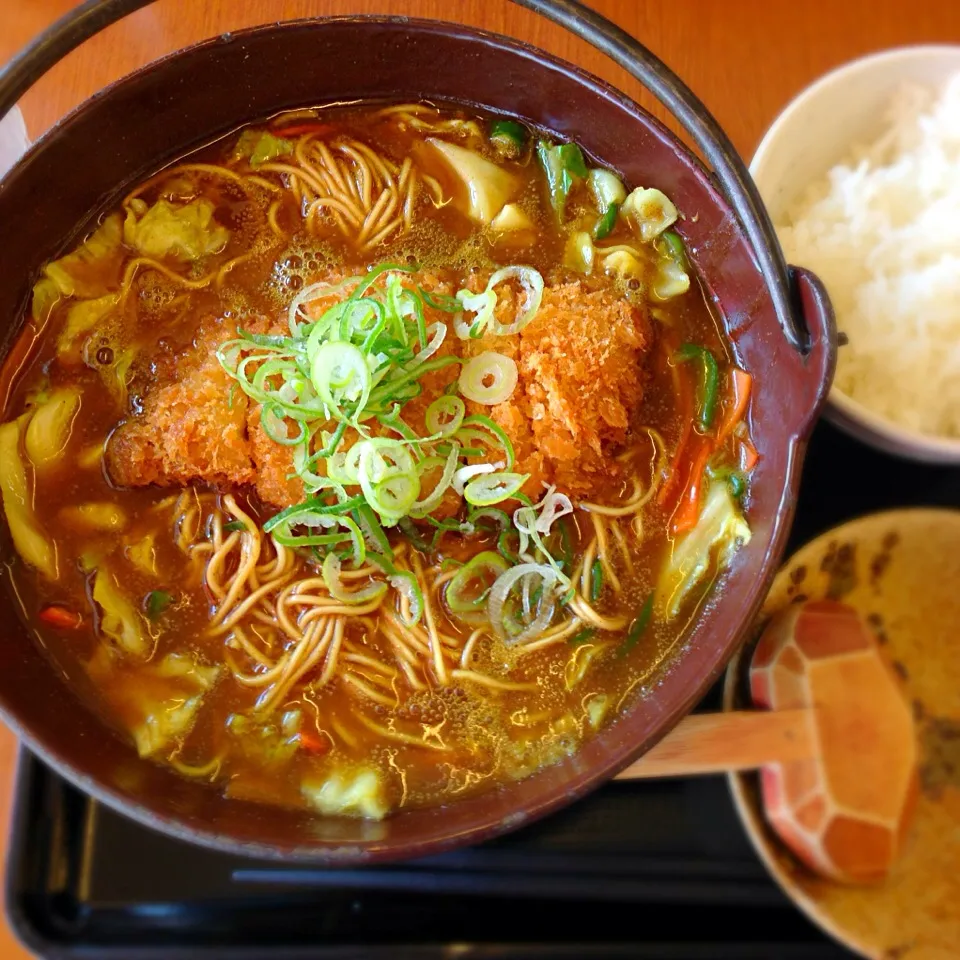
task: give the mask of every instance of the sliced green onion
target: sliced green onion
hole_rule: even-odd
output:
[[[465,415],[465,404],[459,397],[447,395],[434,400],[427,408],[425,415],[425,425],[429,435],[445,438],[452,437],[461,426]]]
[[[445,461],[435,458],[428,458],[418,465],[418,478],[429,469],[435,469],[441,465],[443,469],[441,476],[433,490],[427,497],[412,504],[410,510],[411,516],[422,517],[437,508],[454,480],[460,449],[458,443],[452,442],[450,450]]]
[[[405,571],[398,571],[387,578],[396,590],[408,600],[410,607],[410,617],[400,617],[405,626],[413,626],[419,623],[422,616],[424,605],[422,592],[418,580],[412,573]]]
[[[603,567],[601,562],[598,558],[593,564],[591,570],[591,589],[590,598],[592,602],[596,602],[599,598],[602,592],[603,586]]]
[[[331,595],[340,602],[353,605],[362,604],[381,596],[387,591],[388,585],[383,582],[371,582],[367,586],[355,591],[346,589],[341,579],[341,559],[331,550],[324,559],[322,570],[322,575],[326,586]]]
[[[425,304],[434,309],[453,314],[460,312],[462,309],[462,304],[456,297],[445,294],[431,293],[426,290],[422,287],[418,287],[418,291]]]
[[[470,481],[464,489],[464,498],[473,506],[488,506],[509,499],[515,495],[529,478],[530,474],[519,474],[507,472],[495,472],[478,477]]]
[[[618,651],[618,656],[624,656],[632,650],[648,627],[652,617],[654,598],[652,592],[642,605],[636,618],[630,627],[626,637]]]
[[[307,512],[297,515],[295,519],[275,528],[272,535],[276,542],[286,546],[299,547],[321,546],[330,548],[337,547],[348,542],[352,544],[354,566],[361,566],[366,556],[366,548],[362,534],[357,524],[348,516],[340,516]],[[310,529],[328,529],[336,532],[321,534],[294,534],[291,529],[295,526]],[[338,527],[345,528],[345,532],[337,531]]]
[[[388,538],[375,513],[366,502],[363,502],[353,510],[351,515],[361,531],[365,542],[373,553],[392,560],[393,554]]]
[[[420,487],[418,474],[410,452],[402,442],[386,438],[376,437],[357,442],[361,447],[358,470],[360,484],[367,502],[388,526],[394,525],[401,517],[407,514],[419,495]]]
[[[491,551],[483,551],[475,556],[457,572],[447,585],[444,597],[446,604],[453,613],[474,613],[483,607],[492,586],[498,577],[508,569],[507,562],[498,554]]]
[[[497,550],[509,563],[514,564],[519,563],[519,544],[516,550],[511,549],[511,539],[516,538],[519,542],[519,534],[514,530],[509,529],[503,531],[499,536],[497,542]]]
[[[404,517],[398,522],[398,527],[403,535],[417,551],[423,554],[427,554],[431,552],[431,547],[426,541],[421,534],[415,523],[408,517]]]
[[[484,415],[471,415],[464,418],[463,426],[456,435],[457,439],[471,439],[478,434],[472,432],[468,437],[465,431],[471,427],[478,427],[492,434],[500,444],[504,451],[506,460],[506,469],[511,470],[515,463],[515,453],[512,443],[504,430],[491,419]]]
[[[294,421],[300,432],[294,436],[290,436],[287,425],[287,419],[276,403],[269,402],[262,405],[261,410],[261,424],[268,437],[276,443],[286,446],[295,446],[304,442],[307,437],[307,428],[303,421]]]
[[[491,406],[504,402],[512,395],[517,385],[519,377],[517,366],[513,359],[492,351],[485,351],[467,362],[462,368],[458,382],[461,393],[469,400]]]
[[[557,524],[561,547],[562,555],[558,562],[562,570],[567,574],[571,573],[573,568],[573,546],[568,523],[562,521]]]
[[[463,496],[466,486],[472,479],[481,475],[494,473],[499,467],[485,462],[480,464],[468,465],[456,470],[452,481],[454,489],[458,495]]]
[[[349,513],[363,502],[363,497],[348,498],[340,485],[335,483],[331,480],[327,483],[343,499],[335,503],[328,503],[320,496],[311,498],[301,503],[289,507],[273,516],[263,524],[263,531],[270,534],[274,529],[295,519],[298,515],[306,513],[340,515]]]
[[[467,522],[475,527],[481,525],[484,520],[492,520],[497,526],[499,532],[503,532],[512,529],[512,521],[508,514],[504,511],[495,507],[484,507],[471,510],[467,518]]]
[[[362,410],[370,396],[371,386],[371,377],[365,356],[356,346],[342,342],[330,342],[320,345],[312,357],[310,378],[319,398],[338,419],[343,419],[340,409],[341,402],[345,399],[353,402],[355,411]]]
[[[461,312],[454,319],[454,330],[460,339],[474,339],[482,335],[485,328],[492,318],[497,302],[496,295],[489,283],[481,293],[473,294],[466,290],[460,290],[456,296],[461,305]],[[470,319],[466,319],[464,314],[468,311],[475,315]]]
[[[222,528],[223,532],[237,532],[246,530],[246,524],[241,520],[234,520],[224,524]]]
[[[675,352],[675,360],[679,362],[696,361],[700,368],[701,380],[698,399],[698,423],[702,431],[709,430],[713,422],[718,397],[719,381],[719,371],[716,359],[710,350],[697,344],[685,343]]]

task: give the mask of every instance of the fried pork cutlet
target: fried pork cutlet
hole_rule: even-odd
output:
[[[467,354],[493,349],[516,359],[520,381],[510,400],[490,408],[469,401],[468,412],[488,415],[505,430],[515,447],[517,472],[531,474],[525,490],[535,498],[546,482],[576,497],[591,498],[618,476],[613,457],[625,440],[643,397],[643,360],[653,341],[648,317],[608,290],[589,291],[576,281],[546,287],[538,314],[518,335],[463,342],[450,334],[441,352]],[[182,486],[196,481],[221,487],[254,486],[263,503],[280,509],[304,499],[303,485],[293,474],[292,450],[270,440],[260,425],[260,408],[240,391],[215,359],[216,347],[235,335],[235,328],[207,323],[176,360],[167,379],[144,391],[143,410],[117,428],[108,447],[107,462],[113,481],[122,486]],[[422,434],[425,407],[458,375],[454,365],[422,378],[423,393],[404,408],[404,419]],[[285,322],[258,324],[261,332],[283,332]],[[411,283],[436,287],[436,277],[413,276]],[[507,294],[499,308],[506,314],[516,309]],[[449,317],[429,310],[428,323]]]

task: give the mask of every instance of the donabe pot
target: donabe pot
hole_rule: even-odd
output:
[[[777,317],[772,295],[739,222],[701,165],[666,129],[629,99],[590,75],[519,42],[451,24],[386,17],[292,22],[223,36],[156,62],[91,98],[38,142],[0,185],[0,220],[10,241],[0,262],[0,308],[7,351],[15,340],[33,283],[43,262],[62,254],[98,214],[130,186],[169,162],[237,127],[289,108],[365,99],[446,100],[513,115],[582,144],[595,156],[623,173],[627,184],[659,187],[685,215],[679,227],[702,281],[723,317],[740,364],[754,376],[752,435],[761,457],[753,475],[747,513],[754,537],[705,603],[666,668],[643,684],[631,706],[572,757],[519,782],[443,807],[402,812],[381,822],[326,818],[225,799],[214,789],[181,778],[143,759],[76,700],[22,623],[9,589],[0,590],[0,714],[30,748],[68,780],[116,810],[167,834],[230,853],[346,864],[417,856],[476,842],[512,830],[577,799],[610,778],[661,738],[701,697],[735,651],[761,602],[781,557],[792,516],[804,447],[832,375],[835,351],[830,307],[813,277],[796,272],[797,314],[805,315],[810,344],[802,353],[791,344]],[[3,560],[15,557],[4,527]]]

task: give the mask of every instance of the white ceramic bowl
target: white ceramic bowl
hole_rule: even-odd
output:
[[[881,132],[885,111],[896,90],[908,81],[938,87],[960,70],[960,45],[932,45],[900,48],[877,53],[851,62],[828,73],[798,95],[777,118],[764,137],[749,167],[775,224],[781,217],[783,210],[802,194],[808,185],[845,157],[856,143],[868,142]],[[824,413],[832,422],[859,439],[889,453],[923,462],[960,464],[960,439],[937,438],[916,433],[874,413],[833,387]]]

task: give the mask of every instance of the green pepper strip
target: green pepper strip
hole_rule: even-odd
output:
[[[742,498],[746,491],[747,485],[746,479],[742,472],[729,465],[719,466],[707,465],[706,472],[709,479],[728,483],[731,494],[738,500]]]
[[[618,656],[624,656],[632,650],[648,627],[652,616],[654,596],[652,592],[646,599],[628,632],[625,640],[618,651]]]
[[[157,619],[167,608],[172,603],[173,597],[168,593],[161,590],[154,590],[147,595],[146,602],[146,608],[147,616],[152,620]]]
[[[493,122],[490,127],[490,140],[496,144],[504,146],[512,150],[518,150],[523,148],[527,139],[527,130],[522,124],[516,121],[507,119],[500,119]]]
[[[606,238],[612,231],[615,226],[620,207],[619,203],[613,202],[608,205],[606,210],[596,223],[593,230],[593,239],[600,240]]]
[[[603,567],[600,560],[595,560],[592,566],[591,575],[591,602],[596,602],[600,597],[603,587]]]
[[[717,362],[711,351],[697,344],[685,343],[677,351],[674,358],[679,362],[685,362],[695,360],[699,363],[701,370],[701,385],[699,401],[698,423],[702,431],[709,430],[713,422],[717,404],[719,383],[719,372]]]
[[[537,146],[537,155],[546,177],[551,204],[559,219],[563,220],[567,197],[577,179],[587,176],[588,171],[581,151],[577,145],[571,143],[555,146],[544,140],[539,140]]]
[[[246,529],[246,524],[241,520],[233,520],[223,525],[222,530],[225,532],[229,532],[242,531]]]
[[[660,238],[665,244],[668,249],[666,253],[682,267],[686,267],[686,258],[684,246],[682,239],[675,231],[667,231],[662,234]]]

